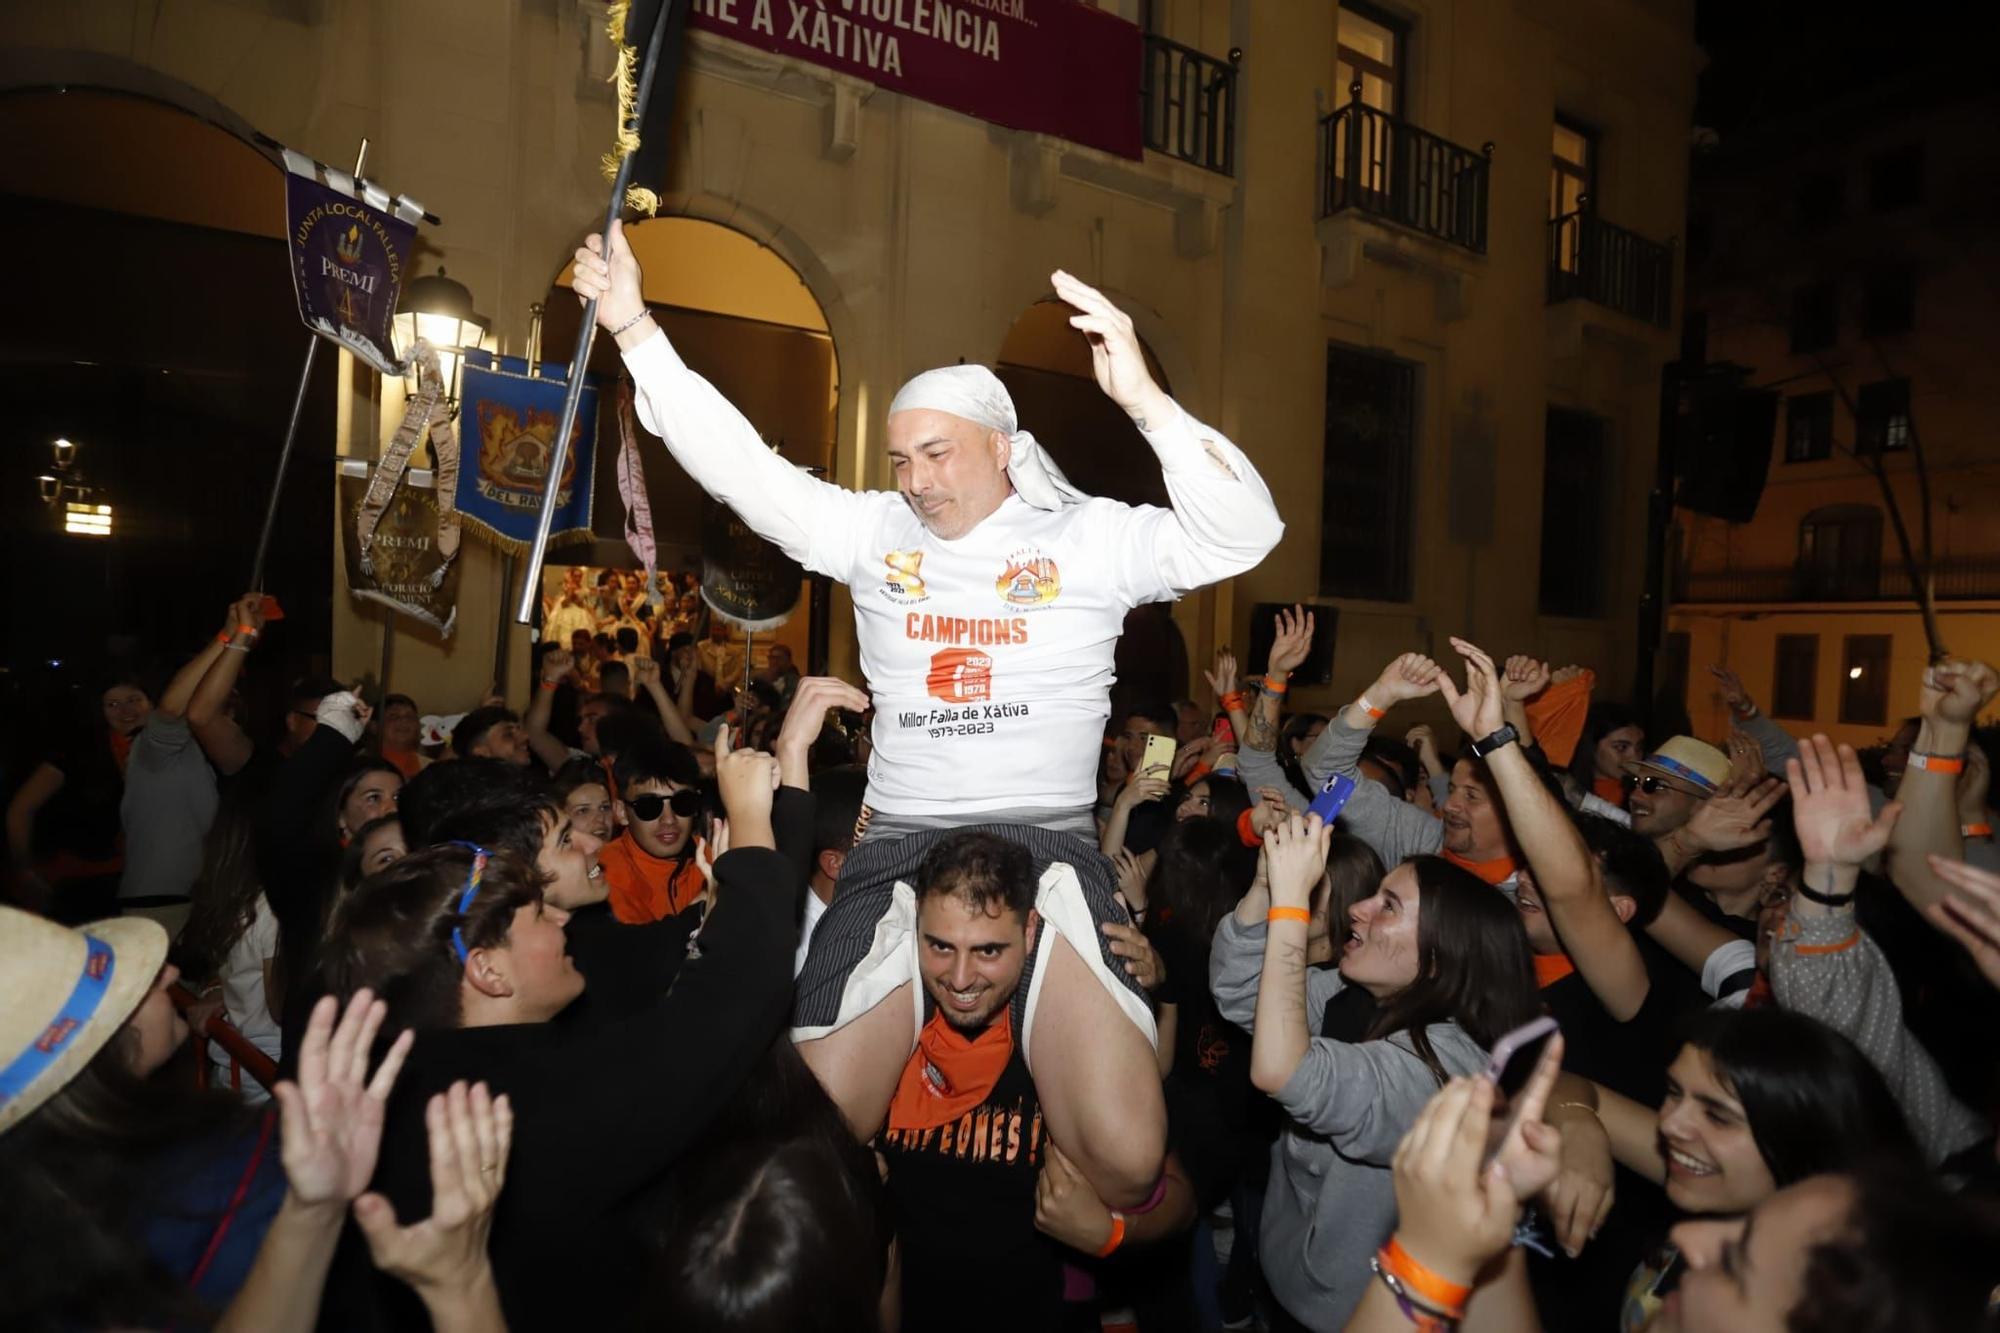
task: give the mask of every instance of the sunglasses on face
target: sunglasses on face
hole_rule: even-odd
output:
[[[1641,776],[1628,774],[1621,779],[1627,792],[1637,790],[1650,795],[1665,791],[1678,792],[1682,791],[1663,778],[1650,775]]]
[[[643,822],[651,822],[660,818],[664,810],[670,807],[677,817],[688,818],[698,813],[701,807],[700,793],[692,789],[684,789],[669,794],[650,794],[627,798],[626,802],[633,816]]]

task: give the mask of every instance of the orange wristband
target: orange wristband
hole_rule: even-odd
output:
[[[551,682],[545,680],[539,683],[542,689],[552,691],[559,688],[559,682]]]
[[[1277,695],[1282,695],[1286,693],[1289,685],[1286,681],[1274,679],[1267,674],[1263,681],[1263,685],[1266,692]]]
[[[1246,708],[1246,702],[1244,694],[1240,691],[1233,691],[1220,697],[1219,702],[1225,711],[1231,711]]]
[[[1962,754],[1957,756],[1945,756],[1911,751],[1907,758],[1907,766],[1933,772],[1956,774],[1962,773],[1964,768],[1964,758]]]
[[[1108,1257],[1122,1245],[1126,1234],[1126,1219],[1120,1212],[1111,1211],[1111,1233],[1109,1238],[1096,1254],[1099,1259]]]
[[[1357,707],[1361,708],[1372,720],[1379,720],[1385,716],[1385,710],[1375,707],[1364,694],[1355,701]]]
[[[259,637],[261,632],[258,628],[250,624],[240,624],[237,632],[252,637],[252,638]]]
[[[1432,1271],[1410,1255],[1393,1235],[1378,1255],[1379,1263],[1413,1292],[1453,1319],[1461,1317],[1464,1304],[1471,1290],[1469,1286],[1453,1282]]]
[[[1291,921],[1310,925],[1311,914],[1308,909],[1288,906],[1278,906],[1268,909],[1267,922]]]
[[[1985,837],[1989,838],[1993,836],[1993,827],[1991,823],[1984,822],[1961,825],[1961,837]]]
[[[1252,823],[1253,810],[1245,810],[1239,815],[1236,826],[1239,840],[1245,847],[1258,848],[1262,846],[1262,838],[1255,830]]]
[[[234,635],[229,631],[224,631],[218,633],[217,642],[222,645],[227,646],[233,642]]]

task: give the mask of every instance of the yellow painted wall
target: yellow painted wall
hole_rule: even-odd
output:
[[[1614,695],[1630,683],[1659,364],[1674,355],[1675,335],[1578,302],[1545,305],[1546,195],[1552,121],[1559,110],[1600,127],[1606,218],[1658,241],[1682,232],[1695,67],[1691,0],[1391,0],[1411,25],[1407,113],[1421,127],[1472,148],[1494,143],[1488,253],[1478,257],[1371,220],[1316,225],[1317,117],[1347,98],[1333,71],[1336,6],[1291,0],[1173,0],[1153,6],[1165,35],[1219,57],[1242,48],[1235,180],[1151,153],[1141,164],[985,123],[702,34],[693,39],[666,212],[721,223],[784,260],[823,316],[840,368],[833,472],[846,485],[887,486],[882,409],[905,377],[933,365],[996,359],[1009,330],[1066,267],[1127,308],[1183,403],[1243,446],[1278,496],[1288,535],[1262,568],[1176,609],[1197,671],[1218,641],[1242,643],[1253,602],[1313,597],[1317,582],[1325,349],[1329,340],[1392,353],[1419,365],[1414,597],[1407,604],[1343,603],[1333,687],[1299,694],[1300,705],[1332,705],[1367,681],[1389,655],[1467,632],[1498,652],[1533,651],[1597,666]],[[604,203],[597,163],[612,125],[598,6],[533,0],[327,0],[303,23],[230,0],[184,0],[163,10],[131,0],[73,0],[0,12],[0,43],[94,56],[213,98],[275,138],[335,164],[371,137],[370,174],[417,197],[446,221],[425,231],[421,268],[441,262],[472,290],[504,353],[522,352],[529,316]],[[1541,617],[1535,608],[1544,413],[1552,402],[1603,414],[1616,452],[1606,617],[1582,622]],[[468,542],[457,642],[399,633],[395,671],[429,706],[450,707],[482,690],[501,608],[492,553]],[[336,668],[351,673],[377,660],[381,619],[341,597],[334,630]],[[1491,441],[1490,477],[1467,502],[1486,516],[1474,541],[1453,523],[1452,486],[1470,487],[1455,434]],[[344,449],[369,455],[395,408],[395,390],[346,398]],[[835,594],[835,664],[854,663],[843,592]],[[515,693],[525,680],[526,635],[510,637]],[[1132,18],[1134,0],[1105,5]]]

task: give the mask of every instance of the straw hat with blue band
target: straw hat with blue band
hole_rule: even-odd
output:
[[[166,956],[168,941],[163,927],[143,917],[112,918],[74,930],[12,907],[0,907],[0,1134],[20,1122],[74,1078],[120,1029],[150,992]]]
[[[1695,796],[1705,798],[1712,795],[1729,780],[1732,765],[1727,755],[1715,747],[1688,736],[1674,736],[1643,760],[1627,761],[1623,766],[1625,773],[1636,775],[1649,773],[1665,780],[1676,789]]]
[[[474,855],[468,874],[466,884],[459,897],[455,911],[462,921],[477,895],[483,880],[483,874],[491,855],[483,846],[467,841],[455,841],[450,844],[470,850]],[[463,936],[461,926],[454,926],[451,937],[456,957],[463,963],[469,960],[469,952]]]

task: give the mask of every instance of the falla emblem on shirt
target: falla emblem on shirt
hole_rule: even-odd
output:
[[[883,557],[886,568],[885,583],[881,590],[884,596],[903,605],[928,600],[928,589],[919,572],[924,553],[920,550],[905,551],[888,551]]]
[[[1051,604],[1061,593],[1060,573],[1056,562],[1033,547],[1010,554],[1002,573],[996,581],[996,589],[1003,601],[1012,606],[1023,608],[1032,608]]]

